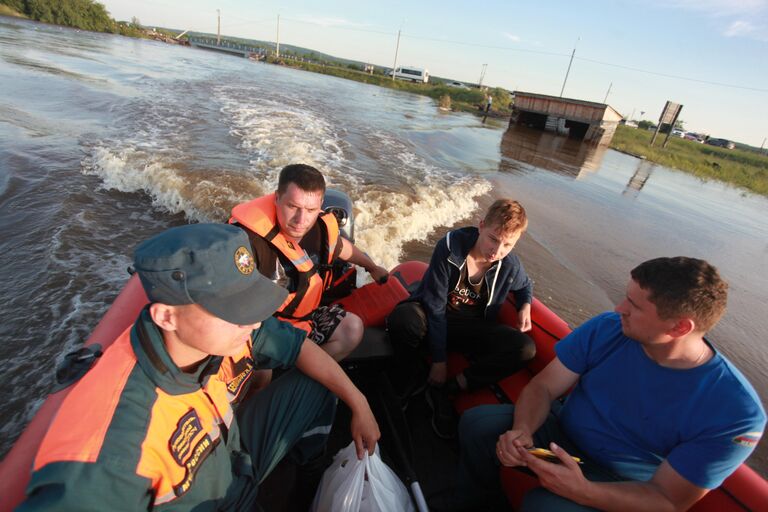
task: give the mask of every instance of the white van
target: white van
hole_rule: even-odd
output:
[[[394,77],[400,79],[416,82],[428,83],[429,79],[429,74],[428,70],[414,67],[408,67],[402,66],[394,69]],[[389,76],[393,75],[393,71],[389,71]]]

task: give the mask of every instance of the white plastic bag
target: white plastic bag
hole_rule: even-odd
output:
[[[335,456],[332,464],[324,473],[311,508],[311,512],[415,512],[410,496],[404,485],[395,474],[380,458],[378,445],[375,449],[375,453],[372,457],[366,453],[363,459],[358,461],[354,441]]]

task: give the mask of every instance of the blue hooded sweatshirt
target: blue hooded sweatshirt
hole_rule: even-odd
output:
[[[450,232],[437,243],[428,268],[418,288],[407,301],[418,301],[423,307],[427,316],[428,336],[433,362],[444,362],[447,357],[447,329],[446,308],[449,291],[455,287],[460,277],[461,270],[466,263],[467,256],[479,237],[479,230],[475,227],[465,227]],[[485,316],[487,320],[495,321],[508,294],[512,291],[517,307],[532,301],[532,283],[527,275],[519,258],[515,254],[511,253],[494,264],[485,272],[485,279],[489,292],[489,300],[485,308]]]

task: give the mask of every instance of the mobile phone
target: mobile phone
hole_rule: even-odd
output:
[[[549,462],[557,463],[561,463],[561,460],[551,451],[547,449],[534,447],[527,449],[530,454],[536,457]],[[576,462],[583,465],[583,461],[579,457],[572,456],[571,458]]]

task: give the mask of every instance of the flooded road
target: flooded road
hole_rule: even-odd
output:
[[[0,18],[0,212],[0,372],[6,385],[0,389],[0,455],[5,453],[50,388],[53,369],[62,356],[84,340],[126,280],[132,251],[138,242],[166,227],[192,221],[224,221],[232,205],[274,189],[280,167],[301,161],[321,168],[332,187],[346,191],[355,199],[357,244],[388,268],[405,259],[428,259],[434,243],[451,227],[477,222],[484,209],[497,197],[510,196],[523,202],[532,222],[517,250],[535,281],[534,294],[574,325],[621,299],[630,268],[650,257],[681,254],[705,258],[717,265],[731,285],[729,312],[711,338],[745,372],[765,401],[768,396],[768,359],[761,343],[768,333],[764,318],[768,297],[765,268],[768,264],[768,200],[603,149],[595,150],[566,139],[523,129],[505,132],[505,124],[464,114],[441,114],[432,100],[353,82],[191,49]],[[768,449],[763,442],[751,464],[768,475]]]

